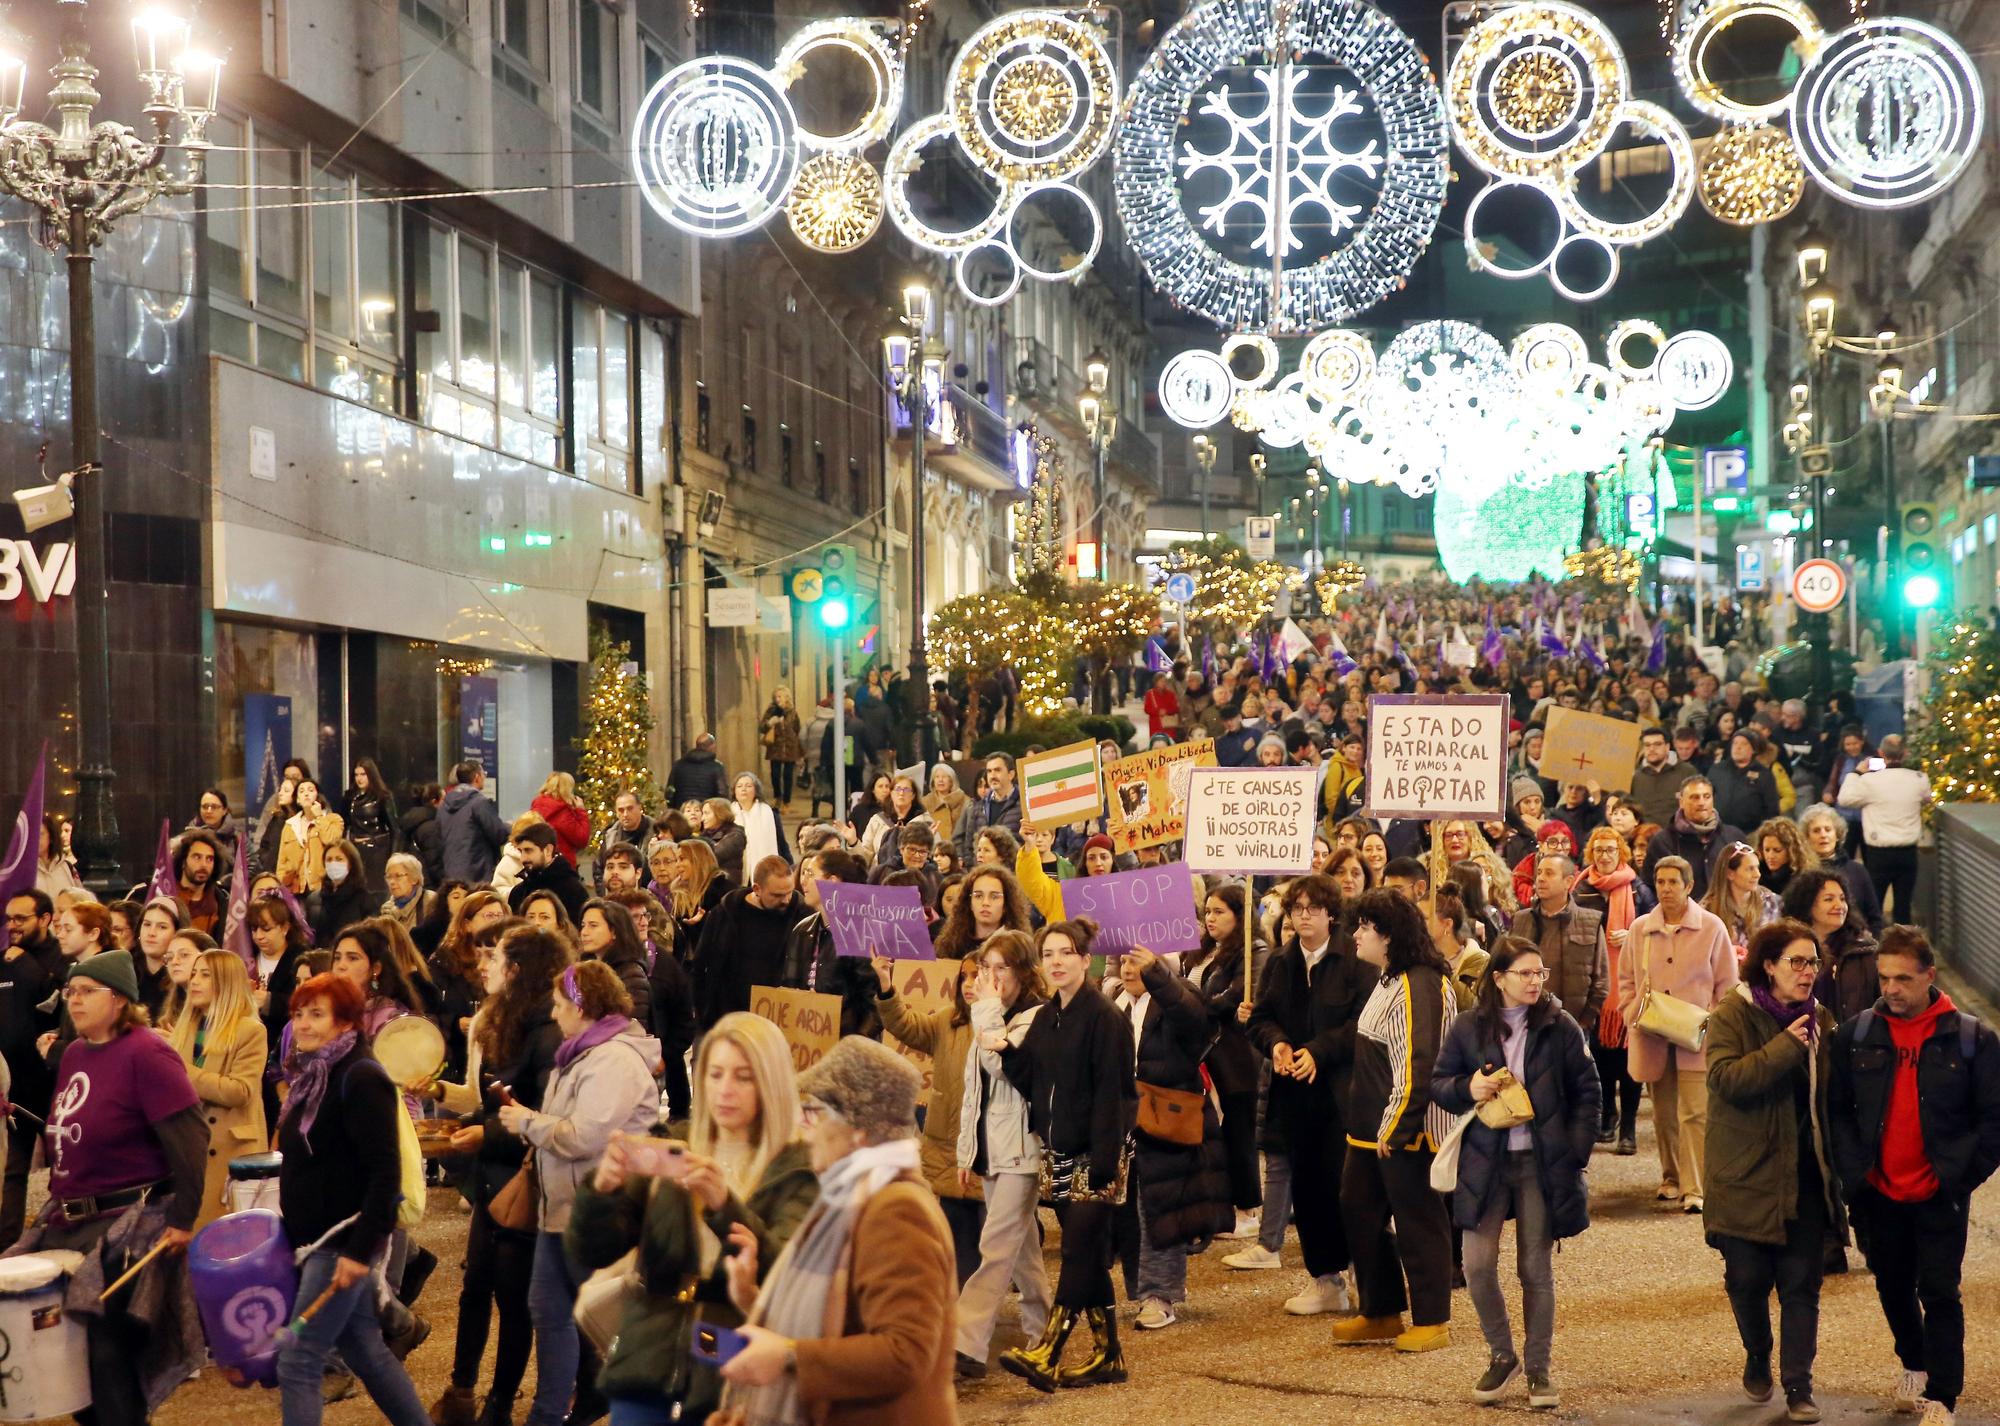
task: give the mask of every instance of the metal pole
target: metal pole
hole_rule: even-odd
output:
[[[1197,461],[1201,476],[1201,533],[1205,541],[1210,532],[1210,486],[1214,460],[1213,455],[1207,455]]]
[[[1814,701],[1823,702],[1832,692],[1831,642],[1833,637],[1831,617],[1825,614],[1807,615],[1811,649],[1811,677]],[[1810,482],[1813,531],[1812,558],[1824,557],[1829,543],[1826,520],[1826,481],[1824,475],[1815,474]],[[1819,405],[1825,386],[1824,356],[1817,356],[1809,366],[1809,408],[1814,414],[1816,442],[1821,432],[1830,430]],[[1850,590],[1849,599],[1856,597]]]
[[[112,795],[111,714],[109,687],[108,593],[103,480],[99,462],[99,424],[93,290],[93,248],[86,209],[78,205],[68,212],[67,248],[72,444],[72,467],[75,471],[76,609],[79,744],[78,807],[74,844],[83,881],[90,886],[117,890],[119,833]],[[80,26],[80,14],[72,11],[71,19]]]
[[[1108,404],[1110,398],[1101,396],[1098,421],[1092,436],[1095,491],[1097,506],[1094,524],[1097,547],[1097,565],[1096,578],[1101,582],[1108,582],[1108,553],[1106,536],[1108,525],[1106,498],[1106,467]]]
[[[846,631],[844,627],[831,630],[833,675],[833,752],[834,758],[833,777],[834,815],[837,823],[845,823],[847,819],[846,794],[846,754],[844,670],[844,647]]]
[[[913,620],[911,634],[910,672],[912,711],[918,726],[917,754],[926,770],[936,754],[929,707],[927,648],[925,624],[926,588],[924,507],[928,410],[928,393],[924,383],[924,333],[920,327],[913,330],[912,362],[908,379],[913,391],[914,434],[912,453],[911,551]]]
[[[1704,642],[1704,619],[1702,603],[1702,494],[1703,474],[1698,470],[1692,483],[1693,497],[1693,530],[1692,551],[1694,568],[1693,581],[1693,621],[1694,641],[1697,652]]]
[[[1896,577],[1899,552],[1899,519],[1893,437],[1893,409],[1881,412],[1881,451],[1884,491],[1884,638],[1883,657],[1886,662],[1900,658],[1901,644],[1902,608]]]

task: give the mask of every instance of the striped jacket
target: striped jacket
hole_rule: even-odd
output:
[[[1434,965],[1419,965],[1400,975],[1380,979],[1363,1009],[1357,1025],[1354,1068],[1346,1117],[1348,1145],[1371,1150],[1383,1142],[1398,1150],[1436,1149],[1448,1135],[1455,1117],[1432,1102],[1429,1091],[1433,1066],[1457,1009],[1456,996],[1446,975]]]

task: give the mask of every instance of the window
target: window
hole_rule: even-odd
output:
[[[674,60],[671,52],[663,41],[654,36],[642,32],[640,39],[642,96],[652,90],[674,65]]]
[[[219,114],[212,122],[209,132],[213,145],[208,157],[205,237],[211,297],[248,300],[249,288],[246,274],[248,245],[246,234],[248,219],[247,159],[243,149],[245,134],[243,126]]]
[[[712,401],[707,390],[698,390],[696,394],[696,442],[698,449],[706,453],[712,451],[711,438]]]
[[[826,452],[819,442],[815,442],[813,457],[813,492],[817,499],[824,501],[828,494],[827,484],[828,474]]]
[[[741,421],[742,451],[740,457],[741,464],[747,469],[754,471],[757,467],[757,423],[750,409],[747,405],[742,408]]]
[[[863,473],[857,458],[850,456],[848,464],[851,508],[857,512],[863,511],[866,503]]]
[[[543,83],[549,78],[549,17],[547,0],[494,0],[495,76],[499,82],[533,103],[539,104],[543,97]]]
[[[427,222],[413,255],[415,299],[422,318],[416,335],[420,419],[439,429],[554,469],[561,465],[560,291],[555,281],[467,236]]]
[[[577,0],[577,98],[608,124],[614,133],[620,128],[619,85],[619,17],[607,9],[601,0]]]
[[[781,427],[780,436],[780,476],[784,484],[788,486],[792,485],[795,477],[794,436],[790,431]]]
[[[632,336],[630,320],[587,297],[575,296],[571,308],[572,407],[577,431],[575,458],[577,473],[609,488],[636,492],[633,464],[632,379]]]

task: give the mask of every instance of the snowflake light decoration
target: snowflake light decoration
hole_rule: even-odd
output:
[[[1448,179],[1441,100],[1434,80],[1412,39],[1365,0],[1200,0],[1156,46],[1134,80],[1117,140],[1115,191],[1126,231],[1156,287],[1187,308],[1232,331],[1299,332],[1337,323],[1371,307],[1402,284],[1436,228]],[[1270,262],[1248,263],[1227,252],[1218,235],[1235,210],[1247,208],[1260,219],[1254,248]],[[1186,178],[1212,171],[1222,176],[1226,192],[1195,220],[1183,199]],[[1197,147],[1182,130],[1198,114],[1221,120],[1228,136],[1221,149]],[[1301,227],[1324,220],[1338,241],[1316,255],[1302,251]],[[1301,81],[1311,69],[1336,73],[1330,101],[1302,95]],[[1335,190],[1358,175],[1380,182],[1371,204],[1348,201]],[[1358,122],[1379,125],[1380,135],[1354,149],[1340,136]],[[1262,97],[1230,92],[1230,75],[1247,69]]]
[[[1878,18],[1844,29],[1824,46],[1796,89],[1796,133],[1805,169],[1833,195],[1859,207],[1896,208],[1922,202],[1948,187],[1977,154],[1984,120],[1982,86],[1966,50],[1933,26],[1903,18]]]

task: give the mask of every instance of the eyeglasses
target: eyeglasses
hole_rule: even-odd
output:
[[[62,992],[63,998],[67,1001],[79,1000],[90,994],[109,991],[109,987],[92,984],[71,984],[64,987]]]
[[[1550,978],[1550,971],[1545,968],[1527,970],[1510,968],[1503,973],[1514,975],[1525,981],[1534,982],[1544,982]]]
[[[1784,956],[1779,959],[1779,963],[1794,971],[1808,971],[1817,970],[1821,964],[1821,960],[1816,957]]]

